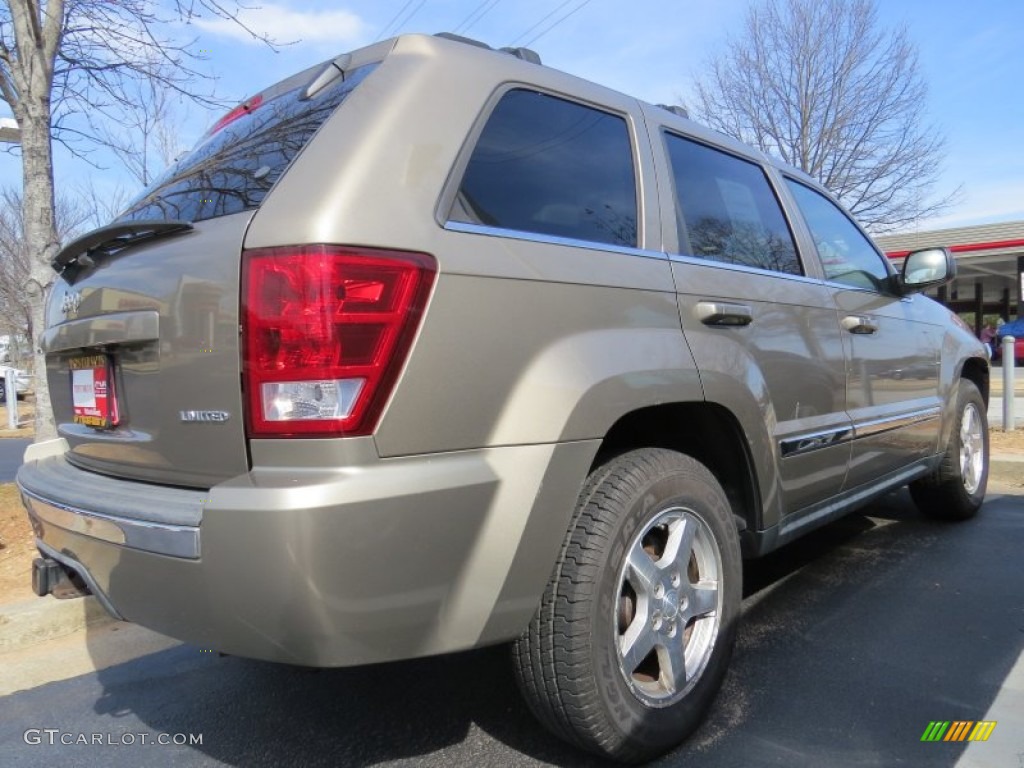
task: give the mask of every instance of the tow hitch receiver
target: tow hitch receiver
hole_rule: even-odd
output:
[[[57,561],[47,557],[39,557],[34,559],[32,569],[32,591],[39,596],[45,596],[51,594],[58,599],[67,599],[87,596],[91,593],[78,574]]]

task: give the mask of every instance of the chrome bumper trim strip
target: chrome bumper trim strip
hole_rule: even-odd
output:
[[[76,508],[44,499],[22,488],[22,493],[30,515],[42,523],[52,525],[71,532],[139,550],[181,558],[198,559],[200,555],[199,527],[155,523],[105,515]],[[39,536],[44,542],[46,536]]]

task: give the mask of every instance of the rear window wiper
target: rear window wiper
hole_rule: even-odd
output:
[[[82,269],[93,266],[99,256],[110,256],[123,248],[143,241],[192,230],[194,226],[190,221],[158,219],[118,222],[96,229],[64,246],[51,262],[52,269],[70,282]]]

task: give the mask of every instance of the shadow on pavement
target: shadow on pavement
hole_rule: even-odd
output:
[[[97,715],[131,714],[152,731],[202,733],[204,753],[228,765],[365,766],[411,758],[418,764],[449,765],[508,764],[502,755],[516,752],[563,765],[587,764],[536,724],[519,697],[504,647],[445,657],[346,670],[313,670],[232,658],[205,658],[192,646],[161,653],[161,664],[175,671],[162,681],[147,680],[147,658],[102,673],[104,694],[96,703]],[[495,757],[492,737],[502,742]]]
[[[991,496],[977,520],[961,524],[935,523],[919,513],[903,490],[758,562],[748,563],[748,584],[760,589],[747,597],[737,648],[725,685],[705,725],[687,745],[661,761],[660,765],[954,766],[966,745],[919,741],[931,720],[982,720],[1024,647],[1024,605],[1019,551],[1024,542],[1024,499],[1019,496]]]

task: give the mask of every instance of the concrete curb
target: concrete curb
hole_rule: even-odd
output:
[[[1024,454],[1004,453],[991,454],[990,461],[990,475],[999,473],[1002,474],[1009,474],[1024,480]]]
[[[1019,486],[1024,479],[1024,454],[994,454],[988,463],[988,487],[995,493],[1008,493],[1006,487],[1008,483],[1015,487]],[[1020,489],[1016,493],[1021,494]]]
[[[1008,482],[1015,485],[1024,480],[1024,455],[1010,454],[999,454],[991,456],[989,470],[989,477],[997,482]]]
[[[0,606],[0,654],[73,633],[87,627],[94,627],[115,621],[102,607],[94,596],[62,600],[48,596],[23,602]]]

